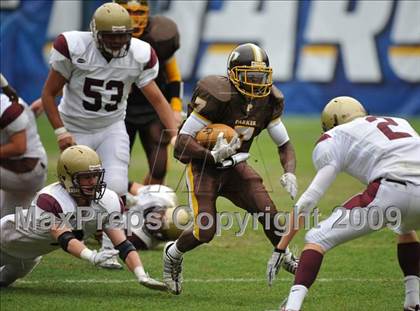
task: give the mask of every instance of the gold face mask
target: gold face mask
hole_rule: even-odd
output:
[[[149,12],[149,8],[147,0],[130,0],[126,1],[116,1],[127,10],[131,18],[132,22],[133,32],[133,36],[138,38],[142,35],[148,23]]]
[[[273,83],[272,78],[272,67],[254,66],[256,67],[248,66],[236,66],[229,71],[229,77],[232,82],[239,92],[247,96],[255,98],[260,98],[269,95],[271,91],[271,87]]]

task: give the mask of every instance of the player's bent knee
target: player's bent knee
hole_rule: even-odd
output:
[[[312,245],[317,245],[323,252],[324,253],[326,252],[335,246],[335,244],[318,228],[312,228],[305,236],[305,245],[311,244]]]

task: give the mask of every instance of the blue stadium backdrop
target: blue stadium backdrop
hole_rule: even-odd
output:
[[[181,35],[181,48],[177,55],[186,84],[186,94],[190,93],[197,79],[209,74],[226,74],[226,57],[236,44],[246,42],[256,42],[268,51],[273,68],[276,83],[286,95],[287,113],[308,114],[318,113],[326,101],[335,96],[347,94],[359,98],[375,114],[420,115],[420,1],[226,1],[221,0],[205,1],[159,1],[151,1],[152,11],[169,16],[177,22]],[[85,1],[33,0],[1,0],[1,70],[27,101],[31,101],[39,96],[48,70],[47,60],[51,42],[59,33],[69,30],[87,30],[94,9],[106,1],[98,0]]]

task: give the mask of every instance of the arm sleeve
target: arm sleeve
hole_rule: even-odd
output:
[[[152,47],[150,47],[150,57],[149,61],[145,66],[143,70],[139,76],[136,82],[137,87],[140,88],[140,89],[148,84],[157,77],[159,70],[159,64],[158,59],[156,53]]]
[[[27,126],[29,122],[28,116],[27,116],[25,112],[24,112],[21,114],[13,121],[6,127],[6,131],[7,131],[9,135],[19,132],[25,129]]]
[[[338,171],[335,166],[331,165],[326,165],[319,170],[309,186],[299,199],[296,205],[299,213],[311,212],[312,210],[317,204],[331,184],[335,179],[338,173]]]
[[[279,147],[283,145],[290,140],[286,129],[280,118],[278,118],[269,123],[267,130],[271,138],[278,147]]]
[[[197,117],[193,112],[187,119],[184,123],[179,133],[182,134],[191,135],[189,136],[195,137],[198,132],[210,123],[211,122],[207,122],[201,118]]]
[[[2,106],[2,110],[4,109],[2,105],[9,105],[2,113],[0,119],[0,128],[5,130],[9,135],[21,131],[27,127],[29,120],[22,105],[17,103],[11,103],[7,96],[3,95],[1,96]]]
[[[55,40],[53,44],[53,48],[52,48],[49,61],[51,68],[60,73],[66,80],[70,79],[73,67],[70,56],[70,54],[65,36],[61,34]]]

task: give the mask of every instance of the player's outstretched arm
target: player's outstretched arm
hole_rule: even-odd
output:
[[[286,190],[290,195],[293,200],[294,200],[297,194],[298,190],[297,180],[295,175],[296,163],[296,158],[294,148],[290,140],[278,147],[278,152],[280,159],[281,164],[284,170],[284,174],[281,176],[280,183]]]
[[[127,240],[126,236],[122,229],[105,229],[106,233],[113,243],[116,249],[119,253],[120,258],[124,261],[127,266],[135,275],[137,279],[140,284],[151,289],[165,291],[167,290],[167,286],[163,283],[156,280],[152,278],[146,273],[144,269],[141,261],[136,249],[131,242]]]
[[[57,137],[58,144],[61,151],[62,151],[68,147],[75,144],[73,136],[69,133],[67,131],[64,126],[55,103],[55,98],[59,95],[67,81],[64,77],[55,70],[51,69],[49,73],[48,77],[44,85],[41,98],[44,109],[51,124]]]
[[[319,170],[310,185],[297,202],[289,216],[288,226],[286,230],[286,233],[275,248],[267,264],[267,279],[269,284],[271,284],[279,270],[280,263],[285,254],[286,249],[292,240],[304,223],[304,217],[310,214],[331,184],[335,180],[338,170],[332,165],[326,165]]]
[[[118,250],[106,250],[98,252],[95,250],[91,250],[85,246],[82,242],[78,240],[69,228],[65,228],[53,227],[51,230],[51,234],[58,242],[62,248],[62,249],[76,257],[86,260],[95,265],[99,264],[118,254]]]

